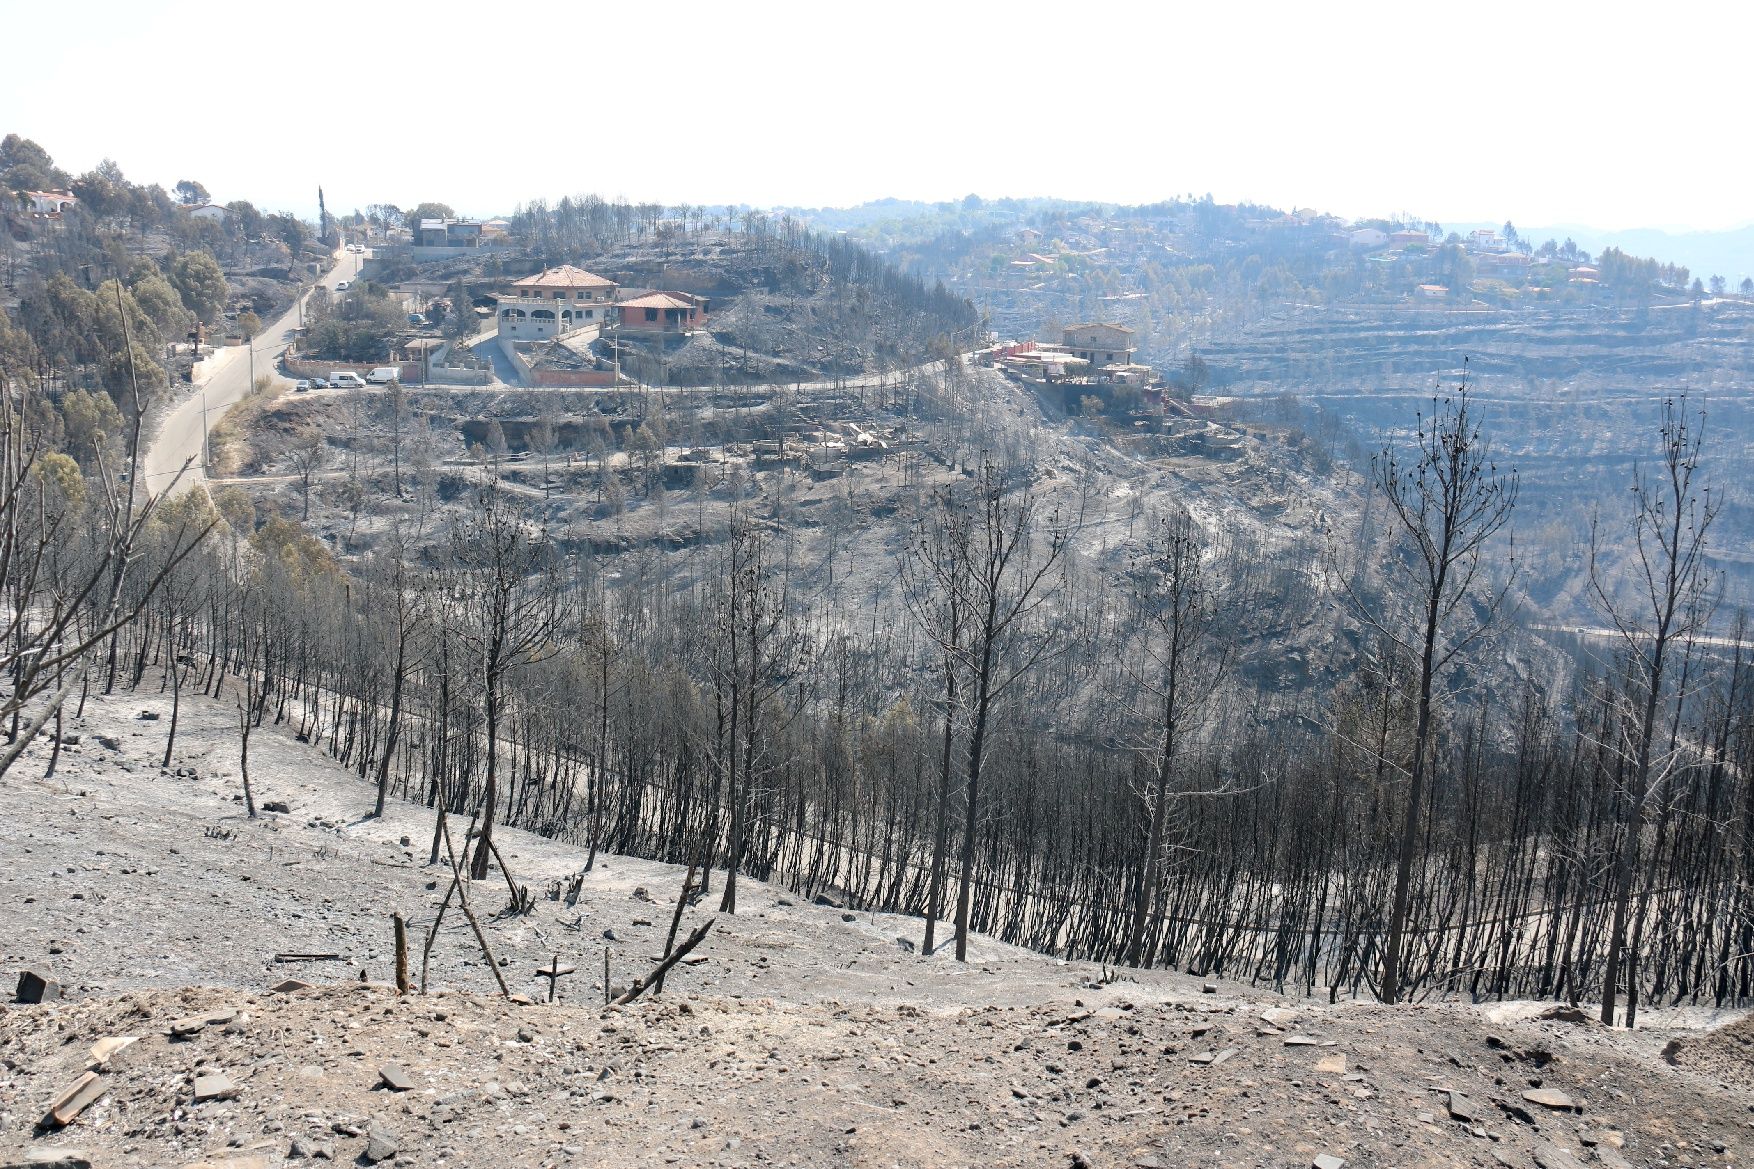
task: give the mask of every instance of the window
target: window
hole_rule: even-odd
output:
[[[654,322],[658,320],[658,310],[654,308],[647,308],[645,311],[645,320],[648,322]]]

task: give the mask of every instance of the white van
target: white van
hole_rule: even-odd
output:
[[[384,385],[399,381],[400,373],[400,368],[393,366],[375,368],[366,375],[366,381],[371,384]]]
[[[354,371],[338,370],[330,373],[328,380],[331,386],[337,388],[363,388],[367,383]]]

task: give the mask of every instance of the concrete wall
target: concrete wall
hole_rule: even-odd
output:
[[[286,374],[296,378],[325,377],[332,371],[347,370],[358,373],[363,376],[386,364],[398,364],[403,385],[418,380],[420,373],[420,363],[359,363],[301,358],[289,354],[282,358],[282,365]]]
[[[529,386],[556,388],[598,388],[617,385],[617,376],[613,370],[532,370],[526,358],[519,352],[511,338],[501,337],[498,342],[502,352],[515,369],[522,384]]]
[[[501,335],[497,340],[502,353],[514,368],[521,382],[528,384],[531,380],[531,370],[526,360],[517,350],[513,339]]]
[[[617,376],[613,370],[536,370],[529,379],[535,386],[559,388],[599,388],[617,385]]]
[[[484,386],[492,383],[491,371],[448,367],[433,366],[426,373],[426,385],[479,386]],[[410,375],[417,380],[421,375],[421,371],[416,370]]]
[[[512,246],[508,243],[484,241],[479,247],[432,247],[410,244],[387,245],[379,250],[391,259],[407,259],[417,262],[426,262],[449,259],[491,251],[505,250]]]

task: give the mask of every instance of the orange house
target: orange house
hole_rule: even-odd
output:
[[[665,334],[684,334],[705,327],[707,300],[687,293],[653,292],[618,302],[620,326],[622,331]]]

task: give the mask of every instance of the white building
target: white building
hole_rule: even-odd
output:
[[[31,191],[24,194],[23,199],[28,203],[32,214],[46,216],[58,216],[71,209],[77,204],[78,200],[71,192],[62,190],[52,191]]]
[[[565,265],[514,281],[498,299],[497,332],[502,337],[520,341],[549,339],[569,334],[583,328],[599,326],[613,320],[616,283],[571,265]]]

